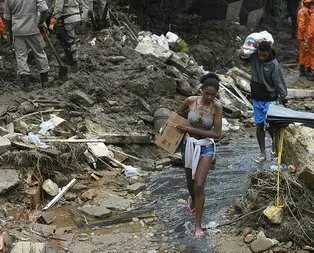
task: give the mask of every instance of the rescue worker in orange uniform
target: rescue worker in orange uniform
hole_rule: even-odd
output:
[[[307,45],[305,44],[306,40],[306,31],[309,24],[310,16],[311,14],[312,0],[302,0],[303,5],[298,12],[297,18],[298,28],[298,32],[297,36],[299,45],[299,57],[300,73],[300,77],[304,77],[311,73],[310,60],[310,54]]]
[[[311,72],[312,73],[308,74],[307,80],[314,81],[314,4],[313,0],[312,1],[311,8],[311,12],[308,27],[307,25],[306,35],[305,48],[309,51],[310,57],[310,62]]]
[[[0,38],[2,38],[5,34],[6,33],[4,23],[1,16],[0,17]]]

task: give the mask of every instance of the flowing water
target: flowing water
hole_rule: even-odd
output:
[[[209,174],[205,188],[205,195],[206,195],[204,216],[203,217],[203,224],[212,227],[221,222],[223,217],[229,206],[235,199],[241,197],[248,187],[250,182],[249,175],[252,171],[269,167],[270,159],[262,164],[257,164],[254,160],[258,153],[258,147],[256,139],[252,139],[240,140],[233,144],[226,146],[217,147],[217,160],[216,164]],[[188,195],[185,179],[184,168],[171,168],[163,172],[154,174],[151,178],[149,190],[151,191],[153,200],[156,200],[156,212],[158,217],[165,225],[164,229],[172,232],[168,247],[181,245],[185,246],[185,252],[213,252],[212,248],[214,235],[217,233],[217,229],[209,229],[210,235],[207,239],[195,239],[194,234],[194,217],[187,212],[187,206],[181,199],[187,199]],[[267,147],[268,155],[270,152],[270,141],[267,139]],[[159,231],[161,235],[165,231]]]

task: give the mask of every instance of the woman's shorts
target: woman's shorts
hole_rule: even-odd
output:
[[[201,146],[201,150],[200,155],[202,157],[210,156],[214,156],[215,154],[215,147],[214,143],[212,143],[210,144]],[[181,153],[183,161],[185,158],[185,153],[186,141],[184,140],[182,144]]]

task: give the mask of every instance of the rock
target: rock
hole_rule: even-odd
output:
[[[12,243],[12,239],[8,232],[4,231],[2,234],[4,243],[6,247],[11,247]]]
[[[244,237],[244,242],[249,244],[250,243],[255,239],[255,236],[251,234],[248,234],[248,235]]]
[[[169,59],[172,55],[173,54],[172,51],[168,50],[165,48],[159,45],[149,41],[142,41],[138,43],[135,49],[138,52],[145,55],[146,54],[151,54],[158,58],[164,59],[165,60]]]
[[[20,181],[19,178],[19,172],[16,170],[5,169],[1,169],[0,172],[0,179],[1,177],[0,184],[0,194],[2,194],[6,191],[12,187],[16,186]]]
[[[126,60],[126,57],[122,56],[109,56],[107,59],[107,61],[114,63],[118,63],[122,62]]]
[[[109,195],[105,197],[99,197],[94,200],[94,202],[109,209],[114,210],[121,210],[121,211],[125,210],[130,207],[131,201],[127,199],[125,199],[116,195]]]
[[[302,250],[297,250],[296,253],[310,253],[314,251],[312,251],[301,249]]]
[[[48,193],[48,194],[52,196],[56,196],[59,192],[59,188],[57,184],[52,181],[51,179],[48,179],[44,181],[42,186],[43,190]]]
[[[15,244],[14,245],[12,251],[11,249],[11,253],[46,253],[46,247],[45,243],[40,243],[24,242],[20,241]]]
[[[33,103],[28,101],[24,102],[22,102],[18,108],[18,109],[22,114],[26,114],[31,113],[35,111],[35,107]]]
[[[182,79],[177,81],[177,92],[182,95],[187,96],[195,95],[197,91],[197,90],[192,88],[188,81],[186,79]]]
[[[242,234],[244,237],[251,233],[252,233],[253,229],[249,227],[247,227],[242,230]]]
[[[70,180],[63,174],[60,172],[56,171],[53,173],[55,173],[52,179],[59,187],[63,187],[63,186],[67,185],[67,184]],[[73,189],[72,187],[71,190]]]
[[[70,93],[69,95],[70,101],[74,103],[75,104],[80,105],[84,105],[88,107],[90,107],[94,105],[95,103],[96,102],[87,95],[87,94],[80,90],[76,90],[76,91]]]
[[[155,218],[145,218],[144,221],[146,224],[149,224],[154,222],[155,220]]]
[[[77,197],[77,195],[73,193],[67,192],[63,197],[66,199],[64,200],[71,201],[72,201],[76,199]]]
[[[250,243],[250,246],[251,250],[255,253],[260,253],[269,249],[273,246],[273,242],[270,239],[266,238],[259,238]]]
[[[0,137],[0,152],[6,151],[11,145],[11,141],[8,139],[4,137]]]
[[[286,164],[293,164],[296,166],[298,174],[306,168],[314,174],[314,147],[313,143],[314,129],[310,127],[303,126],[296,124],[291,124],[287,127],[286,136],[284,142],[284,147],[288,147],[284,153],[283,151],[283,159]],[[312,180],[312,187],[314,185]],[[307,185],[311,186],[311,184]]]
[[[90,189],[86,191],[81,195],[82,199],[86,200],[90,200],[96,197],[97,195],[97,193],[95,189]]]
[[[70,190],[73,191],[80,191],[84,190],[88,188],[86,185],[80,183],[76,183],[76,184],[72,186]],[[68,181],[67,182],[68,184]]]
[[[272,248],[273,252],[284,253],[289,251],[287,249],[280,246],[275,246],[277,247]]]
[[[77,209],[88,215],[93,217],[102,218],[106,218],[110,216],[112,211],[102,206],[82,206],[84,207],[80,207]]]
[[[139,218],[135,217],[133,217],[132,220],[132,222],[138,222],[139,220]]]
[[[256,238],[266,238],[266,237],[263,231],[260,231],[256,236]]]
[[[129,183],[130,184],[134,184],[139,181],[139,176],[131,176],[133,177],[128,177],[127,179]]]
[[[136,182],[138,183],[131,184],[133,185],[128,185],[127,188],[128,192],[135,194],[137,194],[142,191],[146,189],[146,185],[142,183]]]
[[[156,164],[155,162],[156,166],[161,165],[166,166],[171,165],[172,161],[172,159],[170,158],[164,158],[162,159],[161,159],[157,161],[156,160]]]
[[[306,245],[301,249],[306,250],[313,251],[314,253],[314,247],[307,245]]]
[[[154,78],[153,86],[151,87],[153,91],[154,91],[156,95],[166,96],[168,95],[172,95],[176,94],[177,90],[176,92],[177,86],[176,81],[169,77],[165,76],[156,76],[158,77]]]
[[[20,241],[16,243],[15,243],[11,251],[11,253],[27,253],[31,252],[31,244],[33,243],[29,242],[24,242]]]
[[[133,60],[138,59],[142,60],[143,58],[140,53],[135,50],[132,48],[128,46],[124,46],[122,50],[121,51],[122,54],[126,57]]]
[[[284,248],[290,249],[293,245],[293,242],[291,241],[288,242],[283,245]]]
[[[24,122],[25,121],[20,120],[16,122],[15,123],[14,127],[15,131],[16,131],[25,135],[28,133],[29,129],[28,125]]]
[[[310,171],[310,170],[307,166],[299,175],[298,179],[306,184],[310,189],[314,190],[314,171]]]

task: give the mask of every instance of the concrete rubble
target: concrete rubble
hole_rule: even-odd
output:
[[[154,147],[154,111],[159,107],[169,107],[173,112],[187,95],[200,95],[199,77],[207,72],[190,53],[172,51],[164,36],[147,34],[137,41],[131,33],[116,26],[112,26],[88,37],[80,37],[81,49],[80,61],[82,65],[81,71],[64,83],[54,80],[58,85],[56,90],[40,92],[3,101],[11,104],[2,108],[0,114],[0,192],[5,201],[3,207],[3,230],[12,231],[7,234],[10,240],[14,240],[14,244],[5,243],[6,248],[14,253],[53,253],[57,249],[70,252],[88,252],[89,247],[99,252],[106,252],[106,247],[122,243],[130,244],[136,241],[139,245],[143,244],[143,252],[166,252],[165,246],[156,241],[153,226],[159,221],[150,207],[150,192],[146,178],[152,172],[161,171],[173,166],[181,165],[179,155],[169,156]],[[240,68],[232,67],[223,74],[219,74],[221,81],[219,99],[224,106],[223,137],[219,144],[229,141],[234,133],[242,134],[253,125],[252,105],[249,99],[250,91],[250,75]],[[285,143],[284,162],[296,166],[297,176],[309,185],[313,185],[314,172],[313,129],[295,124],[288,127]],[[252,231],[242,239],[253,252],[263,252],[269,250],[282,253],[283,248],[290,249],[293,245],[268,238],[260,232]],[[289,89],[289,98],[294,99],[309,99],[305,107],[310,108],[314,90],[306,89]],[[213,50],[206,46],[194,50],[206,54],[214,54]],[[126,176],[127,168],[138,168],[136,175]],[[8,67],[3,75],[12,79],[13,68]],[[142,231],[144,238],[136,238],[133,231]],[[171,237],[175,231],[162,233],[163,238]],[[185,252],[185,244],[180,252]],[[130,226],[125,229],[124,222]],[[110,234],[111,229],[116,232]]]

